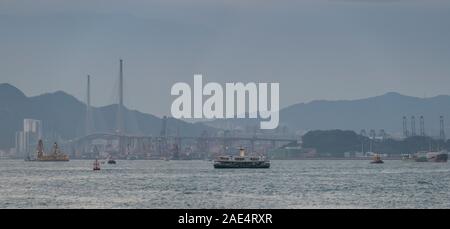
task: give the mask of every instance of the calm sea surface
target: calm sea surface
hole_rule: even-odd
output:
[[[204,161],[118,161],[117,165],[102,165],[102,170],[98,172],[92,171],[92,161],[75,160],[65,163],[26,162],[18,160],[0,160],[0,208],[450,208],[450,165],[446,163],[419,163],[396,161],[388,161],[381,165],[372,165],[367,161],[272,161],[272,168],[256,170],[247,169],[229,170],[214,170],[212,162]]]

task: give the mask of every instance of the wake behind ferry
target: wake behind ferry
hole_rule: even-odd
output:
[[[265,158],[266,157],[258,156],[245,156],[245,151],[244,149],[240,149],[240,155],[238,156],[221,156],[217,158],[214,162],[214,168],[220,169],[229,168],[270,168],[270,161]]]

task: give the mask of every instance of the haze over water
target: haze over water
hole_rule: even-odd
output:
[[[399,161],[388,161],[381,165],[373,165],[366,161],[272,161],[272,168],[259,170],[238,169],[222,170],[213,169],[212,162],[204,161],[118,161],[118,165],[102,165],[102,170],[98,172],[92,171],[92,161],[71,161],[67,163],[48,163],[26,162],[18,160],[0,160],[0,208],[372,208],[450,208],[450,167],[448,163],[411,163]]]

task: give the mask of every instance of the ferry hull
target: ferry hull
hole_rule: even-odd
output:
[[[246,162],[240,162],[231,161],[227,162],[215,162],[214,164],[214,168],[221,169],[234,169],[241,168],[262,169],[266,168],[264,169],[270,168],[270,162],[265,161],[261,162],[250,162],[244,161]]]

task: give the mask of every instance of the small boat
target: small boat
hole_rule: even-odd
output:
[[[125,159],[130,160],[138,160],[138,157],[136,156],[127,156],[127,158]]]
[[[94,162],[93,166],[93,170],[95,171],[99,171],[100,169],[100,164],[98,160],[96,159]]]
[[[116,162],[113,158],[112,160],[112,157],[108,157],[107,163],[110,164],[116,164]]]
[[[373,160],[369,163],[374,164],[383,164],[384,162],[378,154],[374,155]]]

